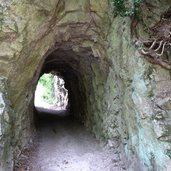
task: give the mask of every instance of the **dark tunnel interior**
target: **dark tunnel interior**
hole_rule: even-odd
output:
[[[48,73],[52,73],[60,77],[64,80],[65,84],[65,87],[68,91],[68,101],[67,116],[69,113],[70,117],[72,117],[78,120],[82,123],[84,124],[85,118],[86,120],[87,96],[87,85],[90,86],[91,79],[91,75],[89,73],[87,78],[85,78],[85,74],[90,72],[91,68],[91,54],[90,49],[86,49],[82,48],[80,52],[75,52],[71,49],[58,49],[53,52],[49,55],[46,58],[43,64],[41,71],[39,75],[39,79],[43,74]],[[34,109],[35,126],[39,121],[41,116],[40,114],[41,112],[36,109],[36,106]],[[48,111],[49,114],[54,112]],[[87,57],[88,54],[88,59]],[[62,112],[64,111],[59,111]]]

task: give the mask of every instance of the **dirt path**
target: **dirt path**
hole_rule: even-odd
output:
[[[82,125],[75,121],[71,118],[57,117],[52,115],[51,117],[45,115],[41,121],[39,131],[39,138],[40,142],[38,147],[36,161],[34,158],[33,171],[116,171],[125,170],[120,167],[121,163],[117,155],[115,155],[113,151],[105,148],[101,145],[99,143]]]

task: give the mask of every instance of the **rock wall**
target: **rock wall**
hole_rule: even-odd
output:
[[[163,69],[159,66],[148,63],[139,52],[132,40],[130,27],[131,23],[130,18],[113,17],[110,1],[98,0],[69,0],[52,0],[48,1],[42,0],[10,0],[6,1],[1,0],[0,11],[0,79],[0,125],[0,144],[1,170],[12,170],[13,164],[23,147],[29,140],[35,131],[33,110],[33,99],[36,86],[39,76],[48,69],[47,60],[53,65],[53,58],[55,66],[60,66],[61,61],[68,73],[73,74],[74,81],[69,86],[72,93],[72,102],[75,113],[78,113],[76,117],[80,118],[89,129],[95,134],[97,138],[106,141],[110,147],[114,148],[128,168],[128,170],[169,170],[170,164],[170,101],[170,72]],[[160,2],[156,0],[157,6],[152,10],[144,12],[145,16],[144,21],[149,25],[155,23],[159,18],[160,14],[168,8],[169,1]],[[145,33],[141,24],[138,29],[140,36],[149,37]],[[75,103],[80,100],[83,103]],[[76,90],[73,85],[77,86]]]
[[[2,77],[0,79],[0,159],[1,157],[0,164],[0,170],[2,170],[6,169],[7,170],[11,170],[13,166],[13,161],[12,148],[11,144],[14,145],[13,142],[13,132],[14,122],[12,119],[13,110],[12,110],[10,106],[10,102],[8,101],[7,90],[6,79]]]
[[[111,32],[109,35],[109,39],[110,46],[108,50],[109,56],[113,62],[113,73],[117,82],[116,87],[118,87],[120,102],[116,97],[113,107],[120,106],[120,109],[118,113],[122,113],[121,116],[122,120],[119,125],[119,128],[122,141],[121,149],[123,148],[126,155],[125,161],[127,164],[128,170],[170,170],[170,136],[170,111],[169,107],[170,103],[170,71],[164,69],[157,65],[153,65],[147,62],[139,52],[138,48],[134,45],[134,40],[131,34],[131,19],[127,18],[115,18],[111,27]],[[154,7],[149,9],[144,7],[143,16],[144,25],[138,24],[137,31],[140,39],[145,39],[149,36],[145,31],[144,24],[151,27],[160,20],[160,15],[169,8],[169,1],[157,2],[146,1]]]

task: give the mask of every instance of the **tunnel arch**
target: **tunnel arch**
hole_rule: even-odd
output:
[[[93,51],[91,47],[82,47],[79,45],[73,47],[70,42],[65,42],[59,45],[56,45],[55,49],[47,53],[44,57],[40,67],[36,72],[37,78],[35,82],[36,84],[40,77],[45,73],[50,73],[52,72],[64,79],[66,88],[67,88],[68,92],[70,107],[70,113],[81,122],[85,124],[90,130],[94,130],[91,127],[100,127],[95,129],[101,129],[101,133],[98,134],[104,134],[101,127],[103,126],[99,124],[98,126],[95,123],[98,116],[94,117],[93,113],[97,106],[99,113],[100,118],[100,110],[102,110],[102,106],[100,107],[98,103],[96,106],[96,96],[95,92],[99,93],[98,92],[98,88],[99,84],[104,85],[105,78],[107,78],[107,69],[108,63],[105,61],[100,59],[94,56]],[[99,94],[99,98],[103,99],[103,94]],[[105,63],[106,67],[102,68],[101,66]],[[103,119],[98,119],[101,120]]]

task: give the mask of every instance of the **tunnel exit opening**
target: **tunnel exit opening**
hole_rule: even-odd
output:
[[[44,74],[40,77],[36,87],[34,103],[35,108],[41,108],[58,111],[59,110],[66,110],[68,107],[68,91],[65,87],[65,83],[64,79],[56,74],[51,72],[52,73],[46,73]]]

